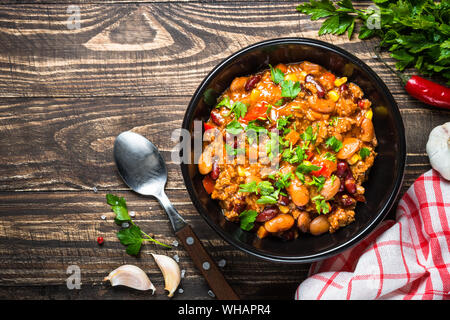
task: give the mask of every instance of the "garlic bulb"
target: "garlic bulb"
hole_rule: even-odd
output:
[[[179,284],[181,280],[181,274],[180,269],[176,261],[170,257],[163,255],[152,254],[152,255],[161,271],[162,271],[165,282],[165,290],[169,291],[168,297],[172,297]]]
[[[445,123],[445,124],[435,127],[430,133],[428,141],[426,147],[426,151],[430,160],[431,167],[439,172],[444,179],[450,180],[450,122]]]
[[[154,294],[155,288],[146,274],[143,270],[136,266],[132,265],[123,265],[118,268],[112,271],[108,276],[104,278],[104,281],[110,280],[112,286],[116,286],[121,285],[136,289],[141,291],[152,290],[152,294]]]

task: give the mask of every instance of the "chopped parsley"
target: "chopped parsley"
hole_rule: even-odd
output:
[[[246,104],[239,101],[235,102],[231,108],[230,113],[228,114],[234,113],[235,115],[235,119],[238,119],[245,116],[247,112],[247,104]]]
[[[312,176],[312,181],[307,184],[310,185],[317,187],[317,191],[321,191],[325,183],[326,179],[324,176],[318,176],[320,177]]]
[[[233,108],[232,107],[230,99],[228,96],[226,96],[217,104],[216,108],[221,108],[219,107],[223,106],[227,107],[229,109]]]
[[[239,148],[235,149],[231,146],[229,144],[225,144],[225,147],[227,155],[231,156],[235,156],[239,154],[245,154],[245,148]]]
[[[336,138],[337,137],[331,136],[325,143],[325,145],[329,148],[330,148],[336,152],[337,152],[342,149],[343,145],[341,141]]]
[[[323,156],[323,158],[331,161],[336,162],[336,156],[333,154],[329,152],[326,152]]]
[[[254,221],[255,221],[258,214],[257,211],[253,210],[245,210],[239,215],[240,221],[240,228],[246,231],[250,231],[254,226]]]
[[[366,160],[364,159],[369,156],[371,152],[370,149],[364,147],[360,150],[359,154],[362,160]]]
[[[149,241],[168,248],[172,248],[170,246],[160,242],[156,240],[151,237],[146,233],[139,228],[131,219],[129,215],[125,200],[123,197],[119,197],[112,194],[106,194],[106,200],[109,205],[116,215],[114,220],[117,224],[122,225],[125,221],[130,227],[124,228],[117,232],[117,236],[121,244],[126,245],[126,252],[131,255],[138,255],[140,251],[141,247],[143,243]]]
[[[276,68],[273,68],[269,63],[269,65],[271,72],[271,77],[272,81],[276,84],[278,84],[284,80],[284,74],[280,69]]]
[[[236,135],[242,132],[243,128],[241,124],[236,120],[232,120],[226,127],[226,131],[234,135]]]
[[[314,201],[318,214],[322,214],[321,213],[325,214],[329,213],[330,209],[330,207],[328,203],[327,203],[322,195],[318,195],[314,197],[310,200]]]

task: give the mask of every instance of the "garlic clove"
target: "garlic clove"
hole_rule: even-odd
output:
[[[179,266],[175,260],[170,257],[163,255],[152,254],[152,255],[161,271],[162,271],[165,282],[165,289],[169,292],[167,297],[172,297],[179,284],[181,280],[181,272]]]
[[[430,132],[429,138],[427,142],[426,149],[432,168],[439,172],[444,179],[450,180],[450,121],[444,124],[436,127]]]
[[[152,290],[153,295],[155,291],[155,288],[146,274],[143,270],[136,266],[132,265],[123,265],[110,272],[108,276],[104,278],[103,282],[109,280],[112,286],[116,286],[121,285],[136,289],[141,291]]]

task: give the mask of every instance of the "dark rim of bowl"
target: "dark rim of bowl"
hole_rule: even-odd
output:
[[[240,50],[226,58],[211,71],[204,79],[195,92],[190,101],[183,120],[182,128],[188,130],[193,117],[196,105],[201,96],[201,94],[220,71],[231,63],[237,57],[258,48],[266,46],[285,44],[300,44],[313,46],[334,52],[344,57],[365,71],[381,89],[389,102],[394,114],[394,120],[397,128],[399,128],[399,151],[400,156],[397,169],[399,173],[395,180],[393,191],[386,202],[383,208],[379,211],[371,222],[354,237],[340,245],[313,255],[282,257],[260,252],[255,248],[245,243],[240,242],[231,237],[220,228],[210,219],[203,206],[194,194],[194,188],[188,172],[188,165],[184,163],[181,164],[182,175],[187,189],[191,199],[195,207],[213,230],[219,234],[223,239],[237,248],[247,253],[265,260],[276,262],[301,263],[309,263],[331,257],[351,247],[360,241],[370,233],[383,219],[392,207],[399,192],[403,179],[406,156],[406,145],[403,121],[398,106],[388,88],[373,70],[357,57],[346,51],[338,47],[319,40],[304,38],[277,38],[256,43]]]

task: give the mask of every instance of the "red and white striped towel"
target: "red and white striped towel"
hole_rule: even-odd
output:
[[[336,256],[313,264],[310,269],[308,278],[300,284],[295,293],[295,299],[303,300],[308,299],[450,299],[450,182],[445,180],[435,170],[430,170],[418,178],[399,202],[396,214],[396,221],[388,220],[383,222],[364,240],[357,245]]]

